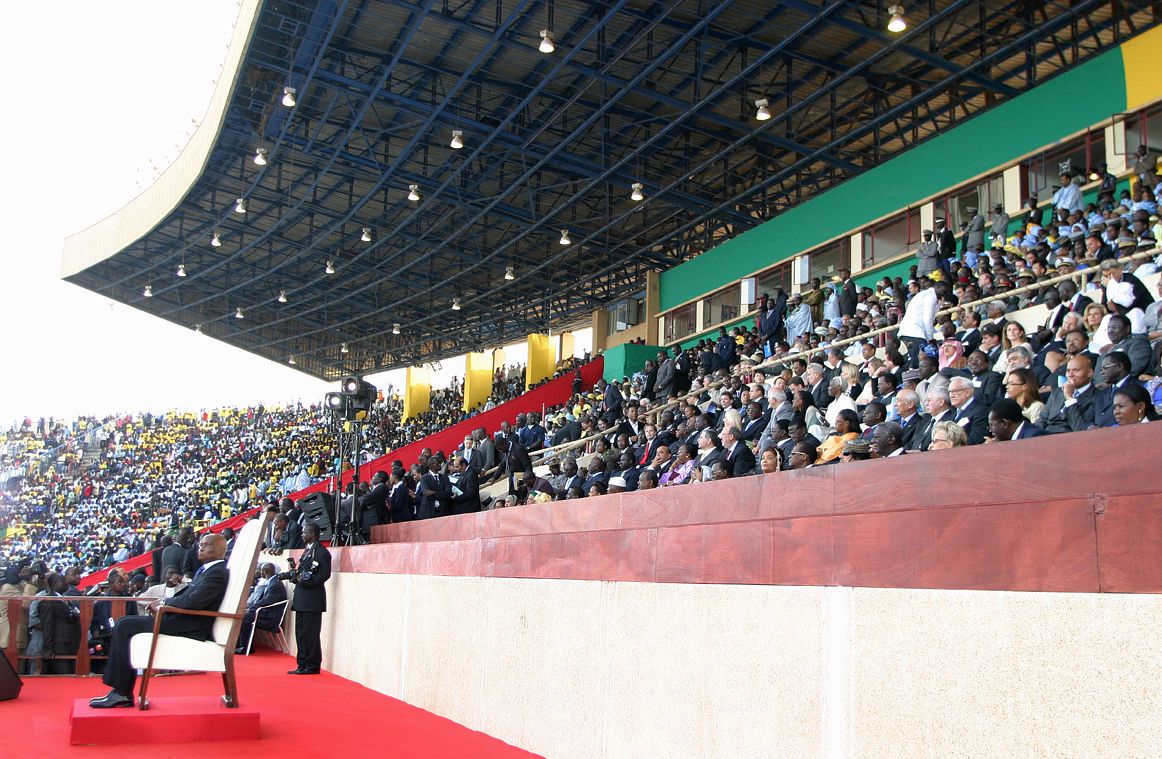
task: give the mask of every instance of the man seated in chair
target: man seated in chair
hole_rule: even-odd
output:
[[[209,533],[202,536],[198,544],[198,559],[201,565],[190,584],[169,599],[156,599],[147,607],[150,614],[155,613],[160,605],[190,610],[218,610],[226,591],[228,580],[228,571],[224,559],[228,541],[220,535]],[[130,640],[134,635],[152,632],[153,620],[149,615],[124,616],[114,625],[109,648],[109,656],[102,679],[112,689],[105,697],[90,699],[90,706],[94,708],[132,707],[134,703],[134,687],[137,675],[130,658]],[[200,640],[210,640],[215,617],[197,616],[167,613],[161,621],[160,633]]]
[[[241,626],[235,653],[247,655],[252,626],[257,625],[258,629],[270,631],[275,629],[281,624],[284,609],[261,609],[288,599],[286,589],[278,575],[278,571],[273,563],[265,562],[259,566],[259,576],[248,599]]]

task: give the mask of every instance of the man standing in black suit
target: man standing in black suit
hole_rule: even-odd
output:
[[[428,462],[428,472],[423,475],[417,485],[417,492],[416,519],[426,519],[444,515],[452,495],[450,483],[446,476],[440,473],[440,463],[438,458],[432,457]],[[518,439],[514,438],[511,442],[512,447],[521,447]]]
[[[326,595],[325,584],[331,574],[331,556],[328,550],[318,542],[318,527],[309,523],[302,532],[306,546],[296,568],[292,564],[292,570],[279,575],[280,579],[288,579],[296,585],[291,608],[295,611],[295,629],[297,649],[297,667],[287,673],[299,675],[320,673],[322,654],[320,638],[322,613],[326,611]]]
[[[389,520],[387,505],[388,490],[386,473],[380,470],[374,473],[371,479],[371,489],[359,501],[359,516],[360,532],[365,542],[370,540],[371,527],[376,525],[387,524]]]
[[[842,268],[838,270],[838,275],[842,282],[839,294],[839,304],[841,316],[850,317],[855,315],[858,298],[857,288],[849,269]]]
[[[460,514],[480,511],[481,503],[479,481],[476,473],[463,457],[454,457],[452,461],[452,468],[454,473],[452,477],[452,495],[447,513],[452,514]]]
[[[228,571],[224,560],[227,542],[220,534],[207,533],[198,541],[198,559],[201,563],[192,583],[169,599],[156,599],[148,608],[153,613],[159,613],[158,606],[198,611],[217,610],[225,594],[228,580]],[[130,641],[135,634],[151,632],[154,622],[148,614],[122,617],[113,628],[108,660],[102,680],[112,689],[105,697],[92,699],[89,706],[95,708],[133,707],[136,672],[130,661]],[[176,614],[166,614],[161,622],[160,633],[205,641],[211,637],[215,617]]]

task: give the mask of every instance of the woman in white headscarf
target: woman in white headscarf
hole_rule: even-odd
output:
[[[838,328],[842,319],[839,303],[838,292],[838,285],[834,283],[830,283],[825,287],[828,293],[823,306],[823,318],[828,321],[829,326]]]

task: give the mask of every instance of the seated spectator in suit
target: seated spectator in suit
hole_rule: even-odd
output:
[[[647,469],[642,471],[639,478],[638,490],[650,490],[658,488],[658,475],[656,472]]]
[[[1131,383],[1123,386],[1115,393],[1113,401],[1113,414],[1116,426],[1127,426],[1135,424],[1158,421],[1159,417],[1154,406],[1153,401],[1147,390],[1138,384]]]
[[[188,584],[179,568],[170,565],[164,569],[164,581],[154,585],[144,590],[138,597],[149,599],[166,598],[171,597]]]
[[[700,467],[710,467],[714,462],[723,458],[724,452],[717,434],[714,430],[707,428],[700,435],[698,441],[698,449],[699,451],[697,465]]]
[[[966,446],[969,444],[967,434],[962,426],[953,421],[946,420],[934,423],[931,433],[931,441],[927,448],[928,452]]]
[[[1120,351],[1129,357],[1131,365],[1129,375],[1136,378],[1150,371],[1153,354],[1149,343],[1143,334],[1131,334],[1131,323],[1129,317],[1116,313],[1109,316],[1107,325],[1108,343],[1099,350],[1103,358],[1099,358],[1096,370],[1100,373],[1104,358],[1114,351]]]
[[[837,460],[841,456],[845,443],[858,438],[862,431],[857,413],[850,409],[842,409],[837,416],[834,426],[835,432],[824,440],[818,448],[818,454],[817,463],[826,463]]]
[[[241,625],[236,653],[241,654],[248,654],[248,645],[251,635],[251,628],[256,625],[261,630],[271,631],[280,626],[285,612],[285,608],[269,609],[262,608],[287,600],[287,592],[283,582],[279,579],[277,569],[273,563],[264,562],[259,565],[256,581],[248,598]]]
[[[1115,394],[1124,386],[1128,384],[1136,384],[1136,380],[1130,376],[1131,362],[1126,353],[1119,351],[1114,351],[1102,356],[1100,363],[1100,371],[1102,386],[1095,394],[1094,401],[1095,427],[1106,427],[1115,425],[1113,413],[1113,402]]]
[[[731,476],[737,477],[753,473],[756,465],[755,457],[745,442],[741,438],[738,428],[732,426],[728,426],[723,429],[722,443],[724,450],[723,459],[729,464],[731,471]]]
[[[555,497],[556,491],[552,484],[546,479],[538,476],[532,471],[524,472],[516,494],[519,503],[527,503],[532,496],[541,493],[546,493],[551,498]]]
[[[1094,403],[1096,392],[1092,386],[1093,369],[1089,358],[1083,354],[1071,358],[1067,364],[1065,382],[1053,390],[1037,424],[1046,432],[1052,434],[1074,431],[1082,431],[1094,425]]]
[[[895,400],[895,408],[897,420],[901,427],[903,436],[902,440],[905,448],[910,449],[915,436],[919,433],[927,417],[919,411],[919,397],[915,390],[905,388],[897,392]]]
[[[267,546],[268,551],[275,555],[279,555],[285,550],[291,550],[303,548],[301,527],[285,514],[279,514],[274,519],[273,544]]]
[[[877,425],[871,443],[871,452],[875,457],[884,458],[900,456],[905,453],[902,440],[903,434],[899,424],[891,421]]]
[[[633,453],[626,451],[619,455],[616,469],[610,475],[622,477],[626,482],[626,490],[632,491],[637,489],[640,473],[635,464],[635,458]]]
[[[987,431],[987,411],[982,403],[975,399],[975,389],[970,380],[964,377],[956,376],[949,380],[949,392],[955,412],[955,422],[964,428],[970,445],[981,444]]]
[[[1020,406],[1016,401],[1010,398],[1003,398],[994,402],[989,412],[989,428],[991,435],[985,442],[1017,440],[1041,436],[1045,433],[1026,419]]]
[[[1018,368],[1009,372],[1005,379],[1005,387],[1006,397],[1015,401],[1021,407],[1023,417],[1032,424],[1039,419],[1045,404],[1040,399],[1038,378],[1032,369],[1024,368]]]
[[[817,448],[814,444],[805,441],[801,441],[793,445],[789,459],[788,468],[793,470],[806,468],[814,465],[818,457]]]

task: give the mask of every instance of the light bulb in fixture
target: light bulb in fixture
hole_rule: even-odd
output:
[[[199,323],[195,324],[194,329],[195,333],[200,334],[202,333],[202,324]]]
[[[450,145],[451,149],[462,149],[464,145],[462,138],[462,130],[453,130]]]
[[[346,342],[342,343],[341,344],[341,353],[345,354],[349,352],[348,346]]]
[[[218,231],[213,231],[212,238],[210,243],[212,247],[221,247],[222,243]]]
[[[239,307],[237,308],[236,309],[235,318],[238,319],[243,319],[244,317],[243,310]]]
[[[890,15],[890,19],[887,25],[887,30],[894,33],[901,33],[907,29],[907,24],[904,18],[904,8],[900,5],[891,5],[888,10]]]
[[[504,279],[510,281],[515,279],[514,268],[515,267],[511,266],[506,266],[506,270],[505,272]]]
[[[547,55],[555,51],[555,45],[552,33],[550,29],[544,29],[540,31],[541,42],[539,44],[539,51]]]
[[[297,101],[295,97],[297,93],[296,89],[292,87],[284,87],[283,92],[282,104],[287,107],[294,107]]]
[[[280,290],[279,294],[277,299],[279,303],[287,303],[287,298],[285,290]]]
[[[631,195],[631,199],[635,201],[641,201],[645,198],[642,192],[643,187],[643,183],[634,183],[630,186],[632,190]]]
[[[461,308],[459,298],[453,298],[451,309],[454,311],[459,311]]]
[[[418,184],[410,184],[409,187],[408,200],[414,202],[420,200],[420,196],[418,192]]]
[[[187,275],[186,269],[183,262],[183,264],[179,264],[179,266],[176,272],[176,277],[186,277]]]
[[[267,150],[261,147],[256,149],[256,152],[253,161],[256,165],[261,166],[267,165]]]
[[[1089,181],[1096,181],[1102,177],[1096,169],[1091,169],[1089,173],[1088,172],[1088,177]]]
[[[755,101],[756,110],[756,119],[760,121],[770,120],[771,116],[768,106],[768,99],[760,99]]]
[[[291,366],[296,364],[295,356],[291,355],[288,362]]]
[[[361,242],[371,242],[372,239],[371,234],[371,227],[362,227]]]
[[[246,214],[246,208],[245,199],[240,197],[236,199],[236,204],[234,210],[237,214]]]
[[[400,323],[393,323],[392,334],[397,335],[401,334],[401,328]]]
[[[569,232],[568,229],[562,229],[560,238],[559,243],[566,246],[571,244],[571,240],[569,236]]]
[[[326,265],[325,272],[328,274],[335,274],[335,269],[331,260],[327,260]]]
[[[146,285],[143,292],[143,297],[150,298],[148,297],[153,297],[152,289],[150,285]]]

